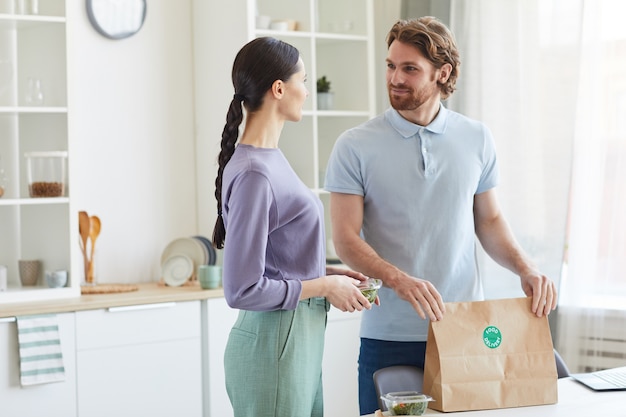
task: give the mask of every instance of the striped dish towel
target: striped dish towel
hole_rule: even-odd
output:
[[[30,315],[17,318],[18,339],[20,360],[20,369],[21,385],[25,386],[66,380],[63,362],[58,323],[56,315]]]

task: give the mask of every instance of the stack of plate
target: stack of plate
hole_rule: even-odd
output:
[[[196,272],[198,265],[207,264],[214,265],[216,261],[216,252],[208,238],[201,236],[194,236],[192,237],[175,239],[166,246],[162,253],[161,260],[162,277],[165,283],[170,286],[179,286],[191,279],[195,279]]]

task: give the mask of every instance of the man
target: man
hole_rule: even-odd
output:
[[[361,414],[373,413],[378,407],[372,376],[377,369],[398,364],[416,365],[423,368],[428,326],[428,320],[442,320],[445,312],[444,302],[481,300],[484,296],[475,258],[475,237],[493,259],[519,276],[524,293],[532,298],[532,311],[540,317],[556,307],[557,294],[554,283],[538,271],[516,241],[499,207],[494,188],[498,181],[498,169],[493,139],[490,130],[481,123],[446,109],[440,102],[453,93],[460,66],[459,55],[453,35],[441,22],[431,17],[396,22],[387,36],[388,51],[386,80],[391,108],[383,114],[342,134],[338,140],[329,160],[325,188],[331,192],[330,209],[334,244],[339,257],[352,268],[383,281],[384,287],[379,291],[380,307],[363,312],[359,365],[359,398]]]

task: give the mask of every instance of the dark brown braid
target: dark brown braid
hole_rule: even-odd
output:
[[[248,115],[255,112],[262,106],[264,96],[276,80],[288,81],[291,76],[298,71],[299,52],[296,48],[285,42],[269,37],[263,37],[252,40],[239,51],[234,62],[232,72],[232,80],[235,92],[227,114],[225,126],[222,133],[221,150],[218,159],[218,171],[215,183],[215,195],[217,202],[217,211],[218,215],[213,234],[212,243],[215,248],[220,249],[224,247],[226,232],[222,215],[222,178],[225,167],[234,154],[239,133],[239,127],[243,119],[242,102]]]
[[[221,150],[218,159],[218,173],[215,182],[215,195],[217,202],[218,217],[214,229],[212,241],[214,246],[218,249],[222,249],[225,238],[225,229],[222,214],[222,177],[225,166],[231,158],[235,150],[235,145],[238,139],[239,127],[243,119],[242,100],[241,96],[235,95],[232,100],[227,115],[227,121],[222,133]]]

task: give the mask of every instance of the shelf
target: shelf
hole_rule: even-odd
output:
[[[310,32],[301,31],[283,30],[272,30],[266,29],[268,30],[257,29],[255,32],[258,37],[262,37],[266,36],[279,38],[288,37],[310,38],[313,34]]]
[[[41,286],[34,286],[32,287],[9,287],[6,291],[0,292],[0,304],[6,304],[11,303],[32,301],[49,300],[64,298],[76,297],[80,296],[80,287],[49,288]]]
[[[61,204],[65,204],[69,203],[69,197],[55,197],[53,198],[28,198],[12,199],[0,198],[0,206],[8,206],[31,205],[44,205]]]
[[[343,41],[357,41],[366,42],[369,40],[367,36],[363,35],[340,34],[338,33],[317,33],[313,36],[319,40],[338,41],[336,40]]]
[[[14,14],[0,14],[0,29],[18,29],[27,28],[49,23],[58,24],[66,24],[66,18],[58,16],[28,15]]]
[[[314,38],[323,41],[354,41],[367,42],[369,37],[362,35],[358,35],[334,33],[316,33],[304,31],[291,31],[289,30],[283,31],[264,29],[256,29],[255,32],[257,36],[268,36],[280,38],[290,37],[299,38]]]
[[[68,111],[67,107],[50,107],[42,106],[38,107],[34,106],[2,106],[0,109],[0,114],[66,114]]]

